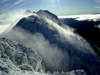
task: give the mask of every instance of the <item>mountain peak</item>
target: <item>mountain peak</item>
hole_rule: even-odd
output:
[[[58,20],[58,17],[52,13],[47,10],[40,10],[36,13],[40,16],[41,15],[49,18],[50,17],[54,18]]]
[[[30,10],[26,10],[24,13],[24,15],[26,15],[32,13]]]
[[[49,10],[40,10],[37,12],[42,12],[47,11]]]

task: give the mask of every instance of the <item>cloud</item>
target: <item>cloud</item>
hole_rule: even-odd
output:
[[[0,34],[4,32],[9,26],[10,25],[0,25]]]
[[[61,64],[64,63],[69,63],[69,62],[65,60],[69,60],[68,54],[67,53],[63,53],[62,50],[57,47],[57,45],[51,44],[50,44],[48,40],[46,40],[42,34],[37,32],[34,34],[32,34],[29,32],[20,28],[15,28],[17,29],[12,30],[8,36],[6,37],[11,39],[14,40],[18,41],[17,42],[26,46],[26,47],[30,47],[38,53],[42,58],[43,63],[45,67],[49,69],[51,71],[59,71],[60,69],[60,71],[64,69],[68,70],[68,66],[70,65],[67,64]],[[64,56],[65,55],[67,56]],[[54,64],[55,63],[57,64]]]
[[[51,72],[56,71],[68,71],[72,69],[73,67],[73,65],[75,65],[79,66],[82,62],[84,62],[80,60],[81,56],[78,60],[78,55],[78,53],[80,57],[81,50],[83,54],[85,51],[86,53],[89,51],[86,51],[91,49],[87,47],[89,47],[89,46],[85,41],[83,42],[79,40],[75,37],[73,35],[67,34],[66,34],[62,28],[58,27],[55,26],[58,26],[54,24],[54,27],[59,28],[56,30],[60,33],[56,35],[60,36],[56,39],[61,40],[63,41],[61,42],[63,42],[67,41],[66,46],[69,46],[67,50],[65,51],[58,47],[57,44],[50,44],[49,40],[45,39],[45,38],[41,33],[37,32],[33,34],[32,34],[29,32],[21,28],[17,28],[11,31],[9,31],[11,32],[6,34],[10,34],[4,37],[6,37],[15,41],[16,41],[21,44],[27,46],[25,47],[30,47],[38,53],[42,58],[42,63],[43,63],[45,68]],[[49,21],[50,24],[52,25],[53,22]],[[63,44],[60,46],[64,46],[64,42]],[[74,51],[73,46],[74,48],[77,47]],[[86,47],[87,50],[84,50],[85,49],[84,47]],[[71,53],[68,52],[68,50],[72,52]],[[73,55],[70,58],[70,54]],[[69,31],[65,31],[68,33],[69,33]],[[66,37],[65,38],[65,39],[62,38]],[[84,57],[84,56],[82,57],[83,59]],[[71,47],[70,45],[71,43]],[[83,47],[81,46],[85,46]],[[75,54],[76,52],[77,54]],[[80,64],[78,64],[79,62]],[[80,50],[77,50],[78,49]],[[82,50],[83,48],[83,51]]]
[[[16,24],[21,18],[26,17],[30,15],[33,15],[33,14],[23,15],[23,12],[25,12],[25,10],[19,9],[19,10],[16,9],[16,10],[13,11],[9,13],[6,13],[5,15],[2,15],[2,17],[0,18],[0,35],[2,32],[4,32],[4,31],[9,31],[14,25],[16,25]],[[35,15],[35,14],[34,14]],[[10,27],[9,26],[10,26]],[[9,27],[9,28],[8,27]],[[7,30],[6,30],[7,29]]]
[[[66,16],[57,16],[60,18],[76,18],[76,20],[88,20],[86,19],[96,21],[96,20],[100,20],[100,14],[88,14],[86,15],[78,15]]]
[[[52,30],[53,28],[53,27],[57,29],[54,29],[58,31],[60,35],[65,34],[64,36],[65,38],[65,35],[70,35],[74,36],[75,34],[71,31],[69,27],[66,28],[68,29],[66,29],[62,27],[56,23],[49,19],[45,18],[45,21],[48,23],[50,24],[48,25],[52,25]],[[69,36],[67,36],[67,37],[68,37]]]

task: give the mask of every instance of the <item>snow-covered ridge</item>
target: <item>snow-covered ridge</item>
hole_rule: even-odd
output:
[[[17,43],[8,39],[4,38],[0,38],[0,75],[17,75],[19,74],[24,75],[28,75],[26,74],[31,75],[86,75],[86,73],[82,70],[74,70],[70,72],[66,72],[58,73],[60,72],[55,72],[52,74],[49,72],[45,73],[44,70],[44,69],[41,64],[42,59],[41,58],[35,51],[29,48],[26,48],[25,46],[17,44]]]

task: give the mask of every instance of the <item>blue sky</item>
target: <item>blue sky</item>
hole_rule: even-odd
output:
[[[27,10],[31,10],[33,13],[33,11],[36,12],[40,10],[48,10],[53,13],[57,15],[58,16],[63,16],[74,15],[89,14],[96,13],[100,13],[100,0],[0,0],[0,33],[1,33],[9,27],[9,25],[11,25],[15,20],[21,16],[21,14]]]
[[[59,16],[73,15],[82,14],[87,14],[96,13],[100,13],[100,0],[0,0],[0,14],[4,14],[5,12],[5,14],[9,12],[11,13],[12,11],[19,10],[17,11],[22,10],[26,10],[37,11],[41,9],[44,10],[48,10],[55,14]]]

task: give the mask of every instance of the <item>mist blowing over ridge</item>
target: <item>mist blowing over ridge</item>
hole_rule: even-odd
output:
[[[92,50],[89,44],[81,37],[75,34],[74,35],[73,29],[69,27],[64,25],[56,16],[48,11],[45,11],[41,10],[39,11],[35,13],[33,13],[37,15],[33,15],[26,17],[22,18],[12,29],[12,30],[6,33],[6,35],[2,35],[8,38],[12,39],[18,42],[19,43],[31,48],[37,51],[37,53],[41,56],[43,61],[42,62],[44,65],[46,69],[46,71],[51,71],[49,72],[58,71],[69,71],[74,70],[81,69],[85,70],[88,74],[91,74],[91,71],[88,66],[89,65],[91,64],[93,69],[97,69],[92,72],[93,74],[98,73],[98,72],[100,69],[98,66],[99,64],[100,63],[96,61],[99,60],[99,57],[96,56],[99,56],[95,54]],[[25,12],[28,13],[32,13],[30,12]],[[94,58],[97,57],[97,60]]]

